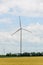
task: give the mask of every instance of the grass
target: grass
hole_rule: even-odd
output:
[[[0,58],[0,65],[43,65],[43,57],[16,57],[14,58]]]

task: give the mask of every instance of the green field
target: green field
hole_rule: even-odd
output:
[[[16,57],[14,58],[0,58],[0,65],[43,65],[43,57]]]

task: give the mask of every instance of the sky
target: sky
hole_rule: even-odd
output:
[[[21,20],[22,26],[22,28],[26,29],[32,32],[33,33],[28,32],[23,30],[22,33],[22,52],[43,52],[43,0],[0,0],[0,54],[13,53],[19,53],[20,51],[20,32],[17,32],[15,35],[11,36],[11,34],[17,30],[17,28],[18,30],[20,26],[19,23],[19,15]]]

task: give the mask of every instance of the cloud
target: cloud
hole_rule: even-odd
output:
[[[16,15],[29,16],[43,16],[43,1],[41,0],[2,0],[2,4],[0,4],[0,13],[4,14],[2,13],[8,13]],[[8,11],[10,10],[11,7],[13,10],[12,12]]]
[[[9,18],[0,18],[0,23],[11,23],[11,19]]]
[[[19,50],[19,43],[18,45],[19,41],[15,38],[17,37],[15,35],[14,37],[10,35],[13,33],[9,32],[0,32],[0,54],[10,53],[10,52],[15,53],[13,52],[17,53]],[[4,52],[5,50],[5,53]]]
[[[5,46],[7,42],[7,44],[11,44],[15,42],[19,42],[16,40],[16,36],[15,39],[12,35],[11,37],[11,32],[0,32],[0,41],[3,45],[4,42]]]
[[[27,37],[24,39],[27,40],[28,42],[32,42],[32,43],[43,43],[43,24],[39,24],[38,22],[37,24],[32,24],[26,27],[27,30],[29,30],[33,32],[31,34],[29,33],[27,34]],[[27,39],[26,39],[27,38]]]
[[[6,5],[2,4],[0,4],[0,14],[2,14],[7,13],[9,9],[8,8]]]

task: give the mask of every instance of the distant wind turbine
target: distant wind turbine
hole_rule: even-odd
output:
[[[19,17],[19,21],[20,27],[17,31],[12,34],[12,36],[18,32],[19,30],[20,32],[20,55],[22,52],[22,30],[24,30],[31,33],[33,32],[27,30],[23,28],[22,28],[20,16]]]

